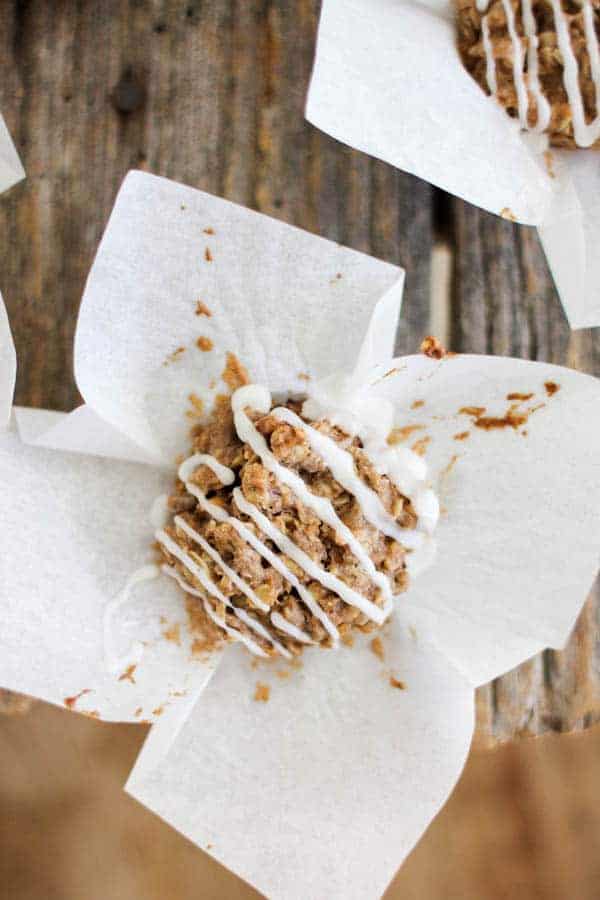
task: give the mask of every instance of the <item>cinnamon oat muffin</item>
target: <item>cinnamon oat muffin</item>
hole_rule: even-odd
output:
[[[600,148],[600,0],[464,0],[455,0],[457,13],[458,47],[465,67],[486,92],[494,97],[525,130],[546,134],[550,145],[563,148]]]
[[[385,445],[366,450],[362,438],[324,419],[308,422],[300,401],[274,407],[268,391],[256,385],[244,385],[229,396],[219,396],[212,417],[195,431],[193,454],[181,464],[176,489],[170,499],[171,521],[155,534],[163,572],[174,578],[226,640],[241,641],[256,655],[290,657],[309,644],[333,646],[340,640],[348,641],[353,630],[367,632],[383,624],[392,610],[394,597],[407,589],[411,566],[424,551],[438,516],[437,498],[425,485],[425,463],[413,450]]]

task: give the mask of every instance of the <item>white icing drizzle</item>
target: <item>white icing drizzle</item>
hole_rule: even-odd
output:
[[[484,50],[486,58],[486,78],[489,90],[492,96],[496,96],[497,92],[497,84],[495,62],[492,43],[490,38],[489,25],[487,17],[483,17],[481,22],[482,28],[482,37]]]
[[[231,468],[225,466],[218,461],[213,456],[197,452],[182,462],[178,471],[178,477],[183,483],[187,484],[196,469],[203,465],[209,468],[215,475],[223,485],[231,485],[235,480],[235,474]]]
[[[585,45],[589,57],[591,74],[595,89],[596,107],[596,117],[587,124],[579,79],[579,67],[571,42],[568,18],[562,7],[562,0],[549,0],[553,13],[558,45],[563,65],[563,82],[572,112],[574,139],[579,147],[589,147],[600,138],[600,51],[594,23],[594,10],[591,0],[583,0],[583,14]],[[513,53],[513,75],[518,104],[519,118],[522,129],[540,132],[547,130],[551,117],[551,107],[541,88],[539,77],[539,41],[536,22],[532,8],[532,0],[522,0],[522,20],[524,36],[527,42],[527,80],[525,75],[522,43],[515,24],[515,17],[511,0],[502,0]],[[493,44],[489,32],[488,13],[481,18],[484,51],[486,59],[486,77],[488,86],[493,96],[497,95],[497,85]],[[535,126],[531,127],[528,122],[529,102],[528,90],[536,100],[537,118]],[[483,13],[487,7],[487,0],[475,0],[479,12]]]
[[[319,619],[335,645],[339,640],[339,632],[308,589],[303,585],[283,562],[279,556],[271,551],[252,531],[239,520],[229,515],[219,506],[209,501],[198,486],[188,482],[185,487],[198,501],[201,508],[218,521],[232,526],[247,543],[255,549],[291,586],[295,588],[301,599],[315,618]]]
[[[214,582],[207,574],[203,567],[198,564],[163,530],[158,530],[155,534],[156,540],[164,546],[171,555],[178,559],[193,576],[197,578],[206,592],[220,602],[257,634],[269,641],[281,655],[289,657],[289,652],[279,644],[261,624],[244,610],[236,607],[230,601],[220,590]],[[260,655],[266,655],[259,646],[246,635],[240,633],[239,638],[255,653],[260,649]],[[181,517],[176,517],[175,522],[179,528],[182,524],[189,528]],[[189,531],[194,535],[200,537],[190,527]]]
[[[401,528],[396,521],[387,511],[377,493],[365,484],[356,471],[354,459],[351,454],[339,446],[334,440],[308,425],[292,411],[286,408],[277,408],[271,413],[274,417],[295,427],[302,429],[312,450],[319,455],[338,483],[358,500],[365,519],[382,533],[409,548],[420,546],[424,536],[415,530]]]
[[[380,626],[384,622],[391,610],[379,607],[351,588],[339,579],[319,566],[281,531],[273,525],[267,517],[255,506],[248,502],[239,488],[235,488],[233,493],[235,502],[239,509],[255,521],[258,526],[276,545],[283,553],[292,559],[313,579],[320,582],[324,587],[341,597],[347,604],[357,608]]]
[[[256,655],[264,658],[268,658],[268,654],[257,644],[244,634],[229,626],[223,618],[219,617],[215,610],[209,604],[207,598],[204,598],[203,605],[206,613],[213,622],[235,641],[243,643],[250,651]]]
[[[287,620],[278,612],[272,612],[270,618],[272,624],[281,631],[286,633],[297,641],[307,644],[313,644],[314,642],[307,633],[303,631],[292,623]]]
[[[246,406],[266,414],[271,408],[271,396],[268,390],[259,385],[247,385],[237,390],[232,397],[232,406],[236,430],[241,440],[249,445],[260,458],[263,465],[282,483],[287,485],[304,505],[313,510],[320,519],[331,527],[350,549],[364,570],[379,588],[385,601],[384,618],[390,613],[392,602],[392,593],[389,579],[377,570],[371,558],[352,532],[337,515],[330,500],[312,493],[298,474],[280,464],[269,448],[264,437],[259,433],[245,411]],[[349,604],[357,607],[376,622],[380,621],[382,610],[362,596],[353,591],[346,595],[355,599],[346,599],[339,588],[329,588],[339,594]],[[305,563],[310,565],[310,575],[326,587],[332,576],[317,566],[286,537],[286,546],[290,546],[306,560],[302,563],[286,550],[284,551],[308,572]],[[269,523],[270,530],[282,534]],[[341,586],[343,582],[334,579]],[[268,534],[274,540],[273,533]],[[345,588],[346,593],[351,589]]]
[[[219,553],[196,531],[180,516],[176,516],[174,520],[175,524],[189,537],[195,542],[199,544],[220,568],[224,571],[227,576],[250,601],[255,606],[263,612],[269,612],[270,608],[234,570],[227,565]]]
[[[130,665],[139,663],[143,654],[143,643],[138,641],[132,643],[126,655],[119,655],[116,650],[113,639],[113,620],[117,612],[131,600],[131,595],[134,587],[141,583],[155,579],[160,573],[159,567],[153,564],[144,566],[132,573],[122,590],[105,607],[103,619],[103,628],[105,663],[109,673],[120,674]]]

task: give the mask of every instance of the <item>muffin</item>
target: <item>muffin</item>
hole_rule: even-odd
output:
[[[375,441],[325,417],[310,421],[300,400],[275,406],[268,391],[259,385],[244,384],[231,395],[218,395],[211,418],[195,429],[192,454],[180,464],[175,490],[169,499],[170,521],[155,533],[162,571],[176,580],[195,607],[195,621],[201,615],[222,640],[242,642],[256,656],[296,656],[306,645],[335,646],[340,640],[351,644],[354,632],[369,632],[383,625],[393,609],[394,598],[408,589],[410,575],[420,567],[431,548],[430,535],[438,520],[438,500],[426,484],[426,467],[423,458],[410,449]]]
[[[545,134],[550,146],[568,149],[584,148],[600,149],[600,0],[490,0],[455,0],[456,5],[459,51],[465,67],[486,93],[494,97],[519,124],[523,130]]]

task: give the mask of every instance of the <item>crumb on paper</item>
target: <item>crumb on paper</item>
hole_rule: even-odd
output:
[[[544,385],[546,392],[547,396],[551,397],[557,393],[560,389],[560,385],[556,383],[551,381],[547,381]]]
[[[504,415],[498,416],[483,415],[487,411],[482,407],[464,407],[459,410],[459,414],[464,414],[470,416],[473,420],[473,426],[486,431],[504,428],[510,428],[516,430],[526,423],[531,415],[539,409],[543,407],[543,403],[527,409],[522,409],[521,404],[525,395],[519,395],[520,399],[510,405]]]
[[[546,166],[547,174],[548,172],[549,177],[553,178],[557,177],[554,168],[554,156],[550,150],[546,150],[543,155]]]
[[[426,336],[422,342],[420,348],[420,352],[427,357],[438,360],[450,355],[443,346],[440,340],[433,336]]]
[[[181,646],[181,631],[179,622],[175,624],[166,629],[162,633],[164,638],[168,641],[173,643],[178,646]]]
[[[198,300],[196,304],[195,315],[198,316],[212,317],[212,313],[208,306],[201,300]]]
[[[458,433],[453,436],[453,439],[457,441],[463,441],[467,439],[470,435],[470,431],[464,431],[459,433]]]
[[[406,690],[406,685],[404,681],[397,679],[395,676],[391,675],[389,677],[389,683],[391,687],[401,690]]]
[[[431,441],[431,437],[425,436],[414,443],[411,448],[413,452],[420,456],[425,456],[426,451],[428,446]]]
[[[380,637],[375,637],[370,643],[370,648],[376,657],[383,661],[385,657],[385,653],[383,643]]]
[[[133,684],[136,684],[134,674],[137,668],[137,664],[130,664],[120,676],[118,680],[121,681],[128,681]]]
[[[194,393],[192,393],[187,397],[192,407],[191,410],[186,411],[186,415],[188,418],[197,419],[202,418],[204,414],[204,401]]]
[[[214,346],[214,344],[212,340],[206,336],[200,336],[196,341],[196,345],[199,350],[203,352],[208,352],[212,350]]]
[[[510,393],[505,397],[509,401],[522,401],[524,402],[534,398],[534,392],[526,393],[512,392],[514,393]]]
[[[414,401],[411,405],[411,410],[415,410],[421,408],[425,405],[425,401],[423,400],[419,399]]]
[[[203,233],[211,236],[215,234],[215,232],[213,228],[211,227],[207,227],[203,229]]]
[[[420,424],[406,426],[393,428],[387,438],[388,445],[393,446],[407,440],[414,432],[425,429],[425,425]]]
[[[244,385],[249,384],[250,379],[247,370],[239,360],[235,354],[228,352],[226,355],[226,364],[221,376],[225,384],[230,388],[232,392]]]
[[[260,659],[257,657],[253,657],[250,661],[250,669],[255,670],[259,667],[260,663]]]
[[[152,715],[157,717],[160,716],[164,713],[164,705],[162,705],[152,710]]]
[[[270,697],[270,687],[268,684],[261,682],[257,682],[253,699],[257,702],[267,703]]]
[[[179,346],[170,354],[166,357],[163,363],[163,366],[166,366],[174,362],[185,352],[186,348],[183,346]]]
[[[383,380],[392,376],[399,373],[402,370],[398,367],[393,367],[384,374],[380,380]]]
[[[460,457],[455,453],[451,458],[449,462],[440,473],[440,480],[448,476],[456,464]]]
[[[205,247],[204,257],[206,262],[212,262],[213,258],[212,253],[209,247]]]
[[[212,849],[214,845],[211,843],[207,843],[206,848],[206,850],[210,850]]]
[[[137,719],[138,718],[142,715],[143,710],[142,707],[139,707],[135,710],[134,715]]]
[[[84,689],[80,691],[80,692],[73,696],[64,698],[64,704],[68,709],[73,709],[80,698],[85,695],[91,693],[91,689]]]
[[[290,677],[292,673],[288,670],[276,670],[276,676],[282,680],[286,679]]]
[[[312,379],[311,378],[310,374],[304,372],[300,372],[297,377],[301,380],[305,381],[309,381]]]
[[[477,418],[482,416],[486,411],[486,407],[470,406],[464,406],[459,409],[458,414],[460,415],[465,414],[463,415],[471,416]]]
[[[172,697],[178,698],[183,697],[187,695],[187,690],[184,690],[180,691],[170,691],[169,694]]]
[[[510,208],[504,207],[500,212],[501,217],[512,222],[516,222],[517,218]]]

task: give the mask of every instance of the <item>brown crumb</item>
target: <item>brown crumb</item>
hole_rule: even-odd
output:
[[[226,365],[221,376],[225,384],[230,388],[232,392],[236,390],[240,387],[249,383],[249,376],[247,370],[235,355],[229,351],[226,356]]]
[[[467,439],[470,435],[470,431],[464,431],[454,435],[453,439],[459,441],[463,441]]]
[[[552,153],[550,150],[546,150],[543,155],[545,161],[547,173],[548,173],[549,177],[553,178],[557,177],[554,168],[554,158]]]
[[[388,436],[387,443],[392,446],[407,440],[413,433],[420,430],[424,430],[425,426],[421,424],[413,425],[393,428]]]
[[[206,846],[206,850],[210,850],[212,849],[214,845],[212,843],[208,843]]]
[[[207,262],[212,262],[213,258],[212,253],[209,247],[206,247],[205,250],[204,257]]]
[[[424,456],[426,452],[427,447],[431,441],[431,437],[424,437],[414,443],[411,448],[413,452],[420,456]]]
[[[517,221],[515,214],[507,206],[500,211],[500,216],[503,218],[513,222]]]
[[[527,429],[523,429],[523,431],[521,433],[522,436],[526,437],[528,434],[529,433]]]
[[[396,678],[391,674],[389,678],[389,683],[391,687],[402,690],[406,690],[406,686],[404,682]]]
[[[137,719],[138,718],[140,717],[143,711],[142,707],[139,707],[135,710],[134,715]]]
[[[77,694],[71,697],[65,698],[63,702],[66,707],[70,709],[73,709],[78,700],[83,696],[87,694],[91,693],[91,689],[83,689]]]
[[[202,300],[198,300],[196,306],[195,311],[195,315],[200,316],[212,317],[212,312],[208,307]]]
[[[301,380],[305,381],[309,381],[312,377],[310,375],[304,372],[300,372],[297,377]]]
[[[187,349],[183,346],[180,346],[174,350],[171,354],[167,356],[163,364],[165,366],[176,361],[185,351]]]
[[[421,342],[420,352],[426,356],[433,359],[439,360],[446,356],[447,352],[439,340],[433,336],[428,336]]]
[[[504,416],[500,417],[483,416],[475,419],[473,423],[475,427],[485,430],[490,430],[510,427],[516,429],[527,422],[530,413],[516,413],[511,408]]]
[[[288,678],[291,676],[291,672],[288,670],[277,670],[275,674],[279,678],[283,680]]]
[[[126,669],[120,676],[118,680],[121,681],[129,681],[133,684],[135,684],[134,672],[138,669],[136,664],[130,664]]]
[[[163,631],[163,636],[166,640],[171,642],[177,645],[177,646],[181,646],[180,624],[177,623]]]
[[[212,350],[214,346],[213,341],[209,338],[205,336],[200,336],[196,341],[196,347],[203,352],[208,352]]]
[[[486,411],[485,407],[470,406],[466,406],[459,409],[458,413],[470,416],[477,418],[482,416]]]
[[[270,695],[270,686],[267,684],[261,682],[257,682],[255,691],[253,699],[258,702],[268,702]]]
[[[152,715],[157,717],[162,715],[164,711],[164,706],[162,705],[152,710]]]
[[[560,389],[560,385],[550,381],[547,381],[544,386],[547,394],[550,397],[557,393]]]
[[[529,400],[534,397],[534,392],[528,393],[521,393],[516,392],[512,393],[509,393],[506,397],[507,400],[512,401],[522,401],[524,402]]]
[[[384,660],[385,656],[384,647],[382,641],[380,637],[375,637],[370,643],[370,647],[373,653],[382,661]]]
[[[207,235],[214,235],[215,233],[214,229],[211,227],[207,227],[203,229],[203,233]]]
[[[418,409],[424,406],[426,401],[422,400],[415,400],[411,405],[411,409],[413,410]]]

